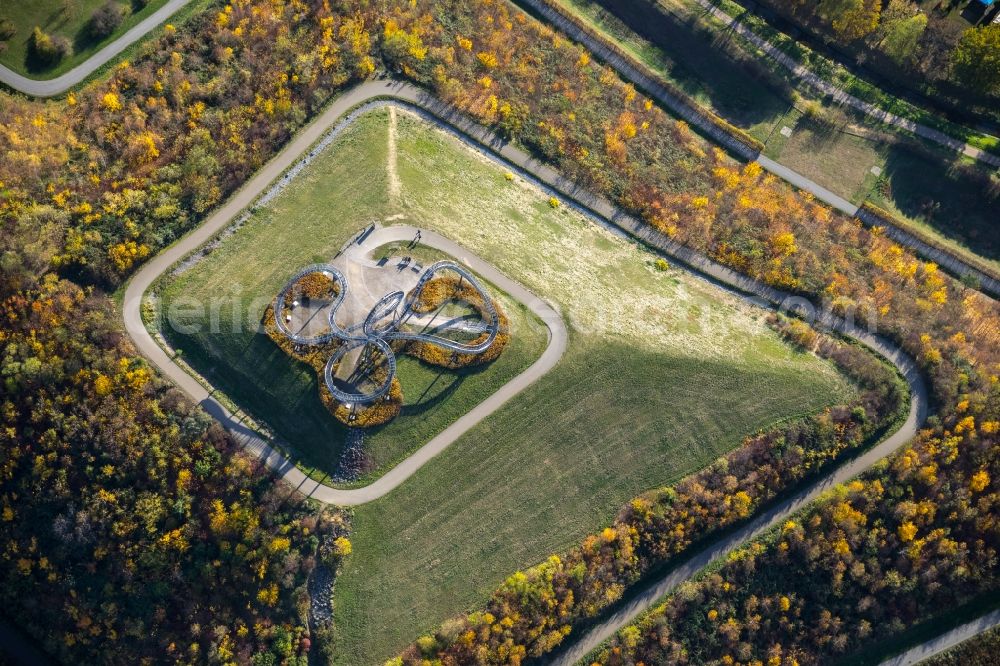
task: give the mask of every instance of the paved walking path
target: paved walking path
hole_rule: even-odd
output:
[[[36,97],[52,97],[65,92],[85,79],[102,66],[114,58],[127,48],[142,38],[189,2],[192,0],[169,0],[161,8],[151,14],[86,60],[67,72],[53,79],[39,80],[24,76],[0,64],[0,82],[20,92]]]
[[[617,49],[604,37],[598,36],[583,28],[563,9],[549,0],[517,0],[522,4],[531,8],[551,24],[582,45],[611,67],[624,79],[630,81],[667,107],[675,114],[736,155],[749,161],[756,161],[767,171],[810,193],[821,201],[869,226],[883,226],[892,238],[926,259],[939,263],[943,269],[959,277],[971,275],[979,282],[983,291],[995,297],[1000,297],[1000,282],[967,262],[954,253],[931,247],[908,231],[881,219],[874,220],[849,201],[793,170],[761,154],[709,120],[700,108],[674,94],[661,82],[660,77],[638,60]]]
[[[834,84],[815,74],[797,60],[751,30],[709,0],[695,0],[702,8],[762,51],[807,84],[822,93],[830,96],[837,102],[851,107],[883,123],[903,129],[949,149],[990,165],[1000,168],[1000,156],[980,149],[955,138],[943,132],[892,113],[878,106],[855,97]]]
[[[977,635],[1000,625],[1000,610],[995,610],[972,621],[962,625],[883,662],[880,666],[910,666],[921,662],[947,650]]]
[[[451,254],[527,305],[550,327],[550,342],[542,356],[533,365],[371,485],[357,489],[336,489],[310,479],[211,396],[208,390],[169,358],[142,324],[140,307],[143,294],[160,274],[218,233],[270,183],[354,105],[385,95],[420,106],[461,131],[559,193],[575,201],[578,206],[598,215],[608,212],[607,219],[620,226],[636,222],[609,204],[582,191],[545,165],[506,144],[412,86],[395,82],[370,81],[345,93],[200,226],[145,265],[130,281],[124,299],[125,326],[141,353],[233,432],[234,436],[295,488],[321,501],[347,505],[367,502],[385,495],[468,430],[556,365],[566,346],[566,331],[561,319],[552,308],[484,261],[452,242],[426,230],[423,242]],[[857,474],[910,439],[926,415],[926,390],[913,362],[889,342],[830,320],[829,324],[888,357],[905,375],[912,391],[911,411],[903,427],[870,451],[842,467],[805,492],[788,499],[723,541],[705,550],[635,597],[627,606],[581,637],[555,663],[572,663],[651,606],[666,593],[708,564],[811,501],[818,493]],[[169,0],[165,5],[71,71],[51,80],[33,80],[0,65],[0,81],[16,90],[39,98],[58,95],[78,84],[168,18],[191,0]],[[813,86],[872,116],[998,167],[1000,158],[863,102],[819,79],[766,42],[757,45]],[[628,230],[711,279],[739,290],[746,290],[748,279],[681,248],[655,244],[637,225]],[[776,163],[761,164],[851,216],[858,210],[848,202]],[[940,651],[984,629],[985,617],[901,655],[902,660],[918,649]],[[703,129],[700,114],[664,91],[657,98]],[[752,42],[759,39],[734,19],[702,0],[697,1]],[[380,243],[411,238],[416,228],[399,226],[381,230]],[[583,32],[568,27],[562,28],[593,51],[604,50]],[[628,79],[648,79],[642,71],[622,72]],[[747,297],[761,305],[776,301],[759,295]],[[757,158],[740,143],[735,150],[749,159]],[[733,140],[728,135],[714,137],[732,149]],[[659,86],[650,79],[642,87],[654,92]],[[989,620],[991,627],[1000,622],[1000,615]],[[526,0],[540,10],[544,3]]]
[[[755,160],[766,170],[790,183],[797,188],[811,193],[818,199],[839,210],[853,217],[857,214],[859,207],[842,197],[825,188],[795,171],[761,154]]]
[[[549,344],[539,359],[527,369],[370,485],[355,489],[334,488],[309,478],[288,459],[212,397],[208,389],[172,360],[147,330],[141,319],[142,295],[161,274],[231,224],[236,216],[317,141],[323,137],[352,107],[386,96],[397,97],[413,104],[431,106],[427,94],[412,86],[390,81],[370,81],[346,92],[275,157],[204,223],[143,266],[126,287],[123,310],[126,328],[140,352],[215,418],[224,424],[244,447],[259,457],[282,478],[303,493],[320,501],[340,505],[357,505],[379,498],[400,484],[433,457],[544,374],[556,364],[567,346],[567,332],[560,316],[550,305],[463,247],[431,231],[422,230],[422,243],[448,253],[528,307],[549,328]],[[412,239],[418,229],[399,225],[377,230],[363,239],[365,247]]]
[[[207,221],[144,266],[127,286],[124,302],[125,325],[140,350],[168,376],[237,434],[289,483],[319,500],[339,504],[358,504],[379,498],[406,480],[427,461],[557,362],[566,344],[565,331],[557,314],[534,296],[462,248],[431,232],[423,231],[425,241],[468,262],[485,277],[534,309],[550,327],[552,341],[543,356],[530,368],[373,484],[352,490],[334,489],[307,478],[289,461],[236,421],[203,387],[168,357],[143,326],[139,312],[142,295],[159,275],[221,231],[275,179],[355,105],[388,97],[413,107],[491,158],[503,160],[510,168],[603,223],[614,225],[705,278],[761,307],[809,307],[806,301],[758,282],[717,263],[659,233],[520,150],[418,88],[405,83],[381,80],[366,82],[344,93]],[[927,416],[927,392],[914,360],[888,340],[826,313],[819,313],[815,323],[850,336],[891,361],[907,380],[912,394],[908,418],[899,429],[875,447],[842,466],[811,487],[788,498],[719,543],[701,552],[635,597],[610,618],[572,642],[572,648],[560,656],[557,663],[572,663],[648,608],[680,582],[693,576],[698,570],[807,504],[823,491],[854,476],[911,439]],[[390,227],[380,232],[387,238],[410,239],[416,231],[413,227]]]

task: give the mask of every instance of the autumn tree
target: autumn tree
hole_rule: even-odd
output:
[[[64,247],[64,237],[69,218],[66,213],[45,205],[35,205],[22,212],[0,238],[0,267],[5,277],[5,283],[8,289],[22,289],[37,282],[50,268],[54,259]]]
[[[987,26],[978,27],[967,30],[961,38],[952,55],[953,70],[960,81],[984,94],[995,94],[1000,92],[1000,24],[992,24]]]
[[[114,0],[108,0],[94,12],[88,22],[87,27],[88,33],[93,40],[101,40],[111,35],[122,23],[124,19],[126,11],[125,7]]]
[[[30,60],[41,66],[50,67],[56,64],[72,52],[72,48],[68,39],[58,35],[49,35],[36,26],[33,31],[28,46],[28,55]]]
[[[0,41],[5,41],[14,37],[17,31],[16,26],[10,19],[4,18],[0,20]]]
[[[833,29],[837,36],[844,41],[854,41],[869,34],[875,30],[878,24],[881,8],[880,0],[828,0],[821,5],[821,10],[830,21]]]
[[[401,28],[395,20],[390,19],[385,22],[382,38],[382,44],[383,54],[389,62],[402,69],[414,69],[426,58],[427,48],[416,30],[408,30]]]
[[[877,46],[891,58],[900,65],[906,64],[912,61],[916,53],[920,40],[923,35],[928,23],[927,16],[923,13],[909,0],[891,0],[882,12],[881,20],[875,35]]]

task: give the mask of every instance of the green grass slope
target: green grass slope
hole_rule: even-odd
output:
[[[93,12],[108,0],[10,0],[0,3],[0,19],[9,20],[17,32],[5,42],[6,46],[0,54],[0,63],[17,72],[34,78],[47,79],[56,77],[81,63],[143,19],[158,10],[168,0],[148,0],[144,7],[126,0],[115,0],[128,12],[120,26],[107,39],[95,40],[88,34],[87,27]],[[73,47],[73,53],[52,67],[43,67],[29,60],[29,45],[32,32],[37,25],[46,33],[67,38]]]
[[[368,115],[351,128],[269,205],[258,210],[244,226],[203,259],[174,278],[168,277],[160,291],[164,316],[162,332],[174,346],[182,350],[184,359],[249,413],[272,427],[304,468],[315,468],[312,473],[317,479],[335,470],[345,441],[345,429],[320,402],[316,372],[304,364],[293,361],[268,338],[250,326],[260,321],[263,311],[297,267],[330,259],[345,242],[371,221],[388,217],[385,115]],[[499,359],[487,366],[452,372],[429,366],[405,355],[399,358],[398,372],[404,391],[404,414],[386,426],[368,431],[365,442],[376,470],[359,481],[362,486],[427,441],[532,363],[547,346],[547,333],[543,325],[523,306],[491,287],[511,321],[512,341]]]
[[[1000,244],[995,228],[998,189],[986,186],[991,169],[937,145],[900,132],[824,98],[812,101],[786,69],[748,47],[746,43],[707,15],[693,0],[664,0],[623,3],[612,0],[554,0],[565,11],[570,12],[721,117],[766,143],[765,154],[858,205],[868,198],[958,254],[1000,269]],[[787,139],[780,130],[792,130]]]
[[[719,290],[681,271],[656,272],[651,254],[565,207],[551,208],[547,195],[517,178],[509,181],[501,168],[410,115],[396,111],[389,143],[389,204],[409,221],[440,231],[484,257],[562,310],[572,335],[566,356],[554,370],[448,449],[387,497],[355,509],[352,555],[336,583],[334,603],[339,664],[377,664],[448,617],[477,605],[508,575],[570,545],[607,522],[624,502],[643,490],[680,479],[738,444],[745,435],[843,399],[851,390],[828,364],[786,346],[762,323],[762,316]]]

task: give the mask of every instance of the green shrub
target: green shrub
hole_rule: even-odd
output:
[[[804,114],[807,118],[820,125],[830,125],[833,121],[827,109],[817,100],[809,100],[804,103],[802,110]]]
[[[72,53],[71,45],[65,37],[49,35],[36,26],[33,31],[29,44],[29,58],[36,63],[43,66],[53,66]]]
[[[8,40],[16,34],[16,27],[13,22],[8,19],[0,19],[0,40]]]

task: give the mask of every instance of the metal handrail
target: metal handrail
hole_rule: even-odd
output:
[[[452,261],[443,260],[434,263],[421,274],[415,287],[406,295],[401,291],[390,292],[377,301],[363,322],[343,328],[336,321],[337,312],[345,300],[349,286],[345,275],[333,265],[325,263],[312,264],[301,269],[287,282],[277,296],[274,305],[275,324],[278,330],[294,343],[305,346],[315,346],[339,340],[344,343],[330,358],[324,366],[324,379],[326,387],[334,398],[343,403],[360,404],[373,402],[386,395],[396,374],[396,358],[388,342],[398,340],[435,345],[456,353],[481,354],[493,344],[499,332],[499,317],[493,303],[480,283],[466,268]],[[469,283],[482,299],[482,312],[488,321],[478,324],[481,331],[488,333],[484,339],[474,344],[465,343],[428,333],[403,331],[400,327],[412,313],[424,290],[436,274],[447,270],[453,271]],[[292,331],[282,317],[287,296],[298,281],[314,272],[328,274],[340,288],[328,312],[329,331],[318,335],[307,336]],[[339,387],[334,376],[334,369],[347,353],[363,346],[362,354],[369,360],[374,349],[382,353],[388,366],[386,379],[374,390],[362,393],[347,392]],[[390,316],[392,320],[380,327],[378,323]]]

